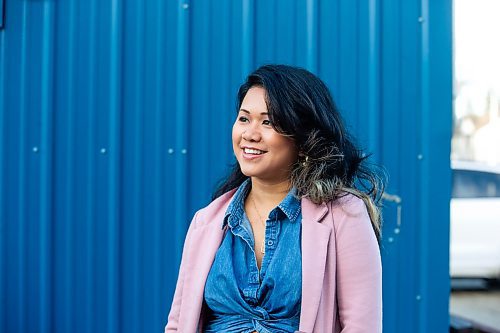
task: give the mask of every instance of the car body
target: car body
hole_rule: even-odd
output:
[[[450,211],[451,228],[450,233],[450,275],[454,278],[460,277],[475,278],[500,279],[500,166],[490,166],[474,162],[452,161],[453,183]]]

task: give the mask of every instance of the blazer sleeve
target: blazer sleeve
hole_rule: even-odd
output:
[[[382,272],[379,246],[364,202],[360,198],[352,197],[342,207],[338,216],[334,216],[336,228],[337,272],[337,290],[338,312],[342,333],[382,333]]]
[[[176,332],[178,331],[179,317],[180,310],[182,299],[182,292],[185,272],[185,268],[190,246],[190,238],[191,232],[195,225],[198,214],[198,211],[194,217],[188,229],[184,243],[182,256],[176,286],[171,307],[166,326],[165,327],[165,333]]]

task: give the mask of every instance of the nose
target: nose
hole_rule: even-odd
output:
[[[255,126],[249,126],[242,134],[242,138],[247,141],[253,142],[257,142],[261,140],[261,134],[259,129],[255,127],[259,126],[253,125]]]

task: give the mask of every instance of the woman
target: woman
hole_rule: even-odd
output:
[[[364,166],[362,153],[354,145],[326,86],[320,79],[304,69],[282,65],[265,65],[250,74],[238,92],[238,114],[232,130],[233,149],[238,163],[216,192],[212,203],[196,213],[187,234],[175,293],[165,332],[265,332],[314,332],[373,333],[382,332],[381,265],[377,238],[379,234],[379,217],[374,203],[380,195],[382,183],[377,176]]]

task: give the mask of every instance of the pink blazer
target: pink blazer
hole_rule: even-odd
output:
[[[312,333],[382,333],[382,286],[381,263],[379,248],[363,201],[351,194],[341,199],[327,204],[317,205],[306,199],[301,199],[302,213],[301,247],[302,251],[302,291],[300,325],[299,332]],[[203,295],[206,279],[224,234],[221,225],[227,207],[235,191],[230,191],[196,213],[187,233],[175,292],[165,332],[175,332],[190,333],[201,332]]]

